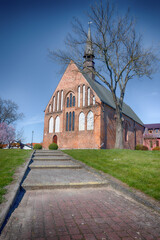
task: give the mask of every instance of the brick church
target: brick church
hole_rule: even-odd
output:
[[[75,63],[71,61],[63,75],[48,104],[45,110],[44,127],[43,146],[46,150],[52,142],[58,143],[59,149],[87,149],[114,148],[115,142],[116,127],[115,114],[115,105],[110,91],[96,80],[92,71],[88,71],[88,69],[94,69],[94,55],[91,38],[90,28],[89,28],[84,57],[83,70],[78,69]],[[123,116],[124,120],[123,124],[124,130],[123,132],[124,148],[130,149],[134,149],[137,144],[143,144],[143,135],[144,127],[142,122],[135,113],[125,102],[123,105]]]

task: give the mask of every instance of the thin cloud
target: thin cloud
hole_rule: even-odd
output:
[[[21,125],[24,126],[37,124],[42,123],[44,122],[44,118],[43,117],[35,116],[33,118],[32,116],[29,120],[28,118],[27,120],[22,122]]]

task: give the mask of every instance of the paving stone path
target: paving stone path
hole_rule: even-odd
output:
[[[152,211],[148,208],[136,202],[122,193],[115,190],[97,173],[91,172],[82,167],[82,165],[71,159],[66,155],[59,151],[55,152],[37,151],[31,165],[31,170],[22,186],[27,190],[17,209],[12,214],[7,224],[3,230],[0,239],[5,240],[27,240],[31,239],[44,240],[118,240],[160,240],[160,215]]]

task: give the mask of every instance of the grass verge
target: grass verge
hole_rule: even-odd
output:
[[[109,149],[106,150],[64,150],[64,152],[70,155],[75,159],[79,160],[92,167],[98,170],[100,170],[111,175],[116,178],[127,184],[131,187],[138,189],[152,197],[160,201],[160,151],[141,151],[129,150]]]
[[[7,190],[6,191],[5,186],[9,185],[12,181],[13,179],[13,175],[15,172],[16,168],[25,162],[26,158],[30,157],[31,152],[32,150],[11,149],[0,149],[0,202],[1,204],[4,199],[4,197],[3,197]]]

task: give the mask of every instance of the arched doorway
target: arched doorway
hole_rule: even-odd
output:
[[[57,145],[57,135],[54,135],[53,138],[53,143],[56,143]]]

